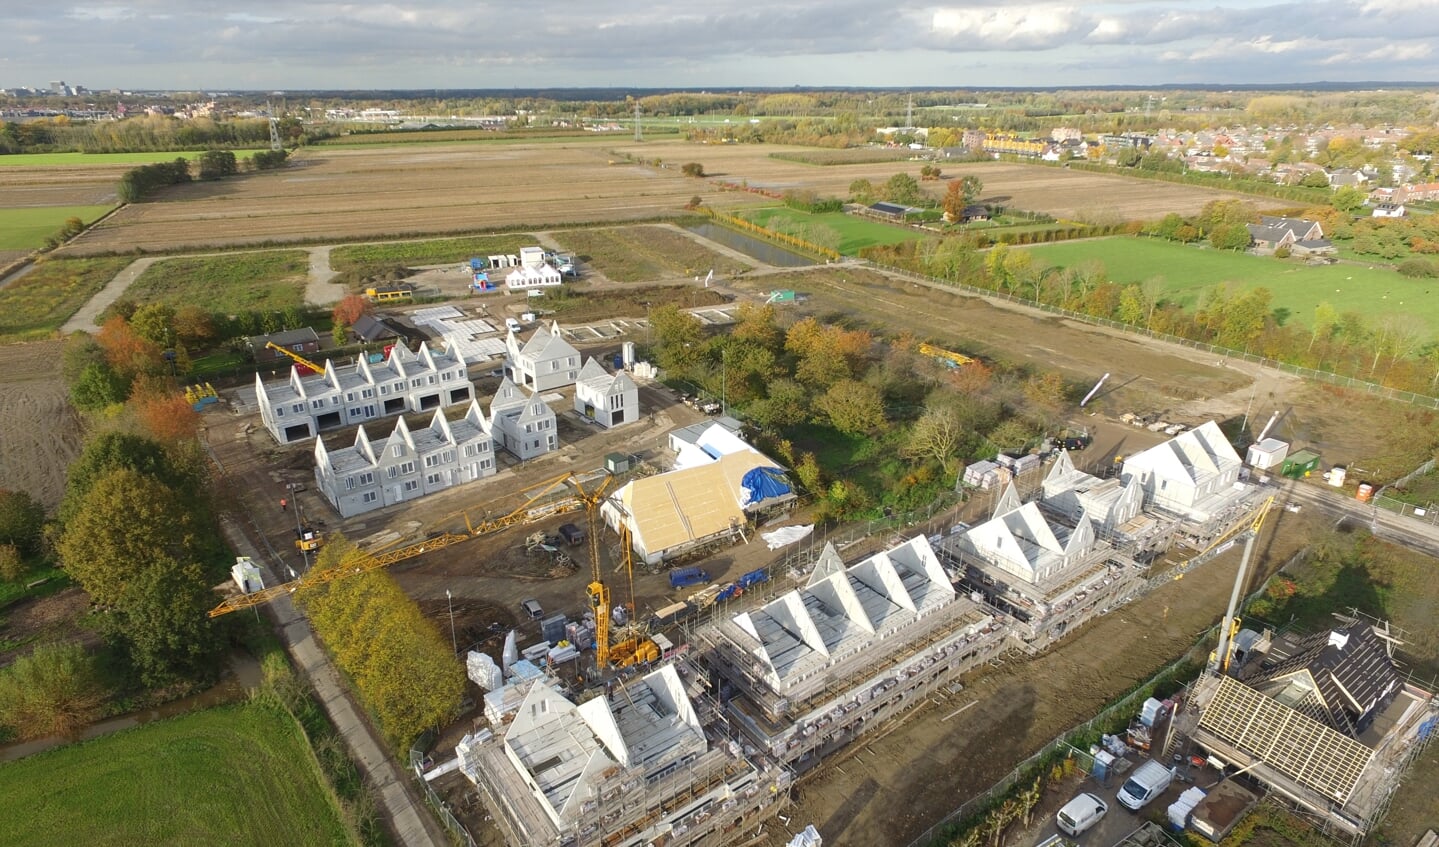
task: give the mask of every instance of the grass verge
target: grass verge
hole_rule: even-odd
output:
[[[152,151],[150,152],[99,153],[64,152],[56,153],[25,153],[0,156],[0,167],[108,166],[134,164],[138,165],[172,161],[177,158],[192,160],[199,158],[206,151]],[[236,160],[248,160],[259,150],[245,150],[235,149]]]
[[[395,265],[423,265],[467,262],[470,258],[501,254],[517,254],[520,247],[534,245],[536,240],[528,234],[514,233],[501,235],[353,245],[338,247],[331,251],[331,268],[339,273],[364,272],[373,268]]]
[[[749,270],[750,266],[738,260],[716,252],[669,228],[656,226],[634,226],[630,227],[572,230],[556,233],[555,238],[585,264],[592,265],[614,282],[634,282],[652,280],[663,277],[704,275],[712,268],[717,274],[728,277]]]
[[[247,311],[277,311],[292,307],[303,307],[309,255],[299,249],[226,255],[176,258],[158,261],[145,270],[126,292],[125,298],[140,303],[163,303],[177,307],[189,304],[201,305],[212,314],[234,314]]]
[[[53,206],[18,208],[0,208],[0,250],[29,250],[44,247],[46,238],[58,232],[67,220],[72,217],[79,218],[88,226],[115,206],[111,205],[79,205],[75,206]]]
[[[269,706],[255,703],[204,710],[29,757],[0,767],[0,842],[13,847],[65,844],[108,845],[216,844],[241,845],[310,844],[353,844],[301,734],[289,716]]]
[[[32,340],[50,335],[57,330],[87,301],[134,259],[125,257],[80,259],[50,259],[37,263],[29,273],[0,290],[0,341],[9,342]]]

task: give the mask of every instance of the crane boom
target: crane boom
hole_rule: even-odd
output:
[[[1246,583],[1253,550],[1253,546],[1275,497],[1271,494],[1256,510],[1252,519],[1243,532],[1245,543],[1243,553],[1225,616],[1221,624],[1219,643],[1215,653],[1214,665],[1222,675],[1227,672],[1232,651],[1232,640],[1237,631],[1236,613],[1240,595]]]
[[[288,357],[296,363],[305,367],[318,374],[323,374],[326,369],[322,366],[317,364],[295,352],[289,349],[272,342],[266,342],[266,348],[276,351]]]
[[[427,552],[502,530],[511,526],[529,523],[581,508],[587,501],[581,486],[581,478],[571,471],[544,482],[523,504],[504,516],[475,523],[465,514],[467,534],[443,533],[401,548],[374,554],[359,552],[342,566],[312,573],[286,583],[257,591],[228,598],[209,612],[211,618],[262,604],[303,587],[385,567]],[[545,497],[567,483],[582,493],[580,497],[570,497],[539,503]],[[598,500],[598,490],[593,496]]]

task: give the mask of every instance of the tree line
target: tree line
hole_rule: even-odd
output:
[[[166,186],[188,183],[193,180],[191,162],[184,157],[177,157],[174,161],[142,165],[123,173],[117,185],[117,194],[122,202],[140,202]],[[235,153],[228,150],[211,150],[203,153],[197,158],[198,180],[216,180],[239,173],[240,169]],[[282,166],[287,160],[287,151],[258,151],[251,157],[249,167],[253,170],[267,170]]]
[[[1028,373],[1000,363],[976,364],[953,370],[917,353],[918,339],[910,335],[883,340],[866,330],[823,323],[813,318],[784,321],[772,305],[742,304],[731,333],[711,336],[697,319],[671,305],[651,310],[652,353],[670,380],[698,387],[759,430],[761,446],[792,469],[794,477],[816,502],[821,518],[854,519],[925,507],[952,488],[960,465],[967,460],[1030,447],[1055,425],[1073,392],[1057,375]]]

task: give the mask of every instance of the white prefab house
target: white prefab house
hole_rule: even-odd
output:
[[[506,376],[516,384],[534,391],[547,391],[572,385],[579,378],[581,354],[562,337],[557,323],[552,323],[548,329],[544,327],[537,328],[530,338],[522,344],[512,330],[506,337]]]
[[[1128,483],[1137,482],[1144,491],[1144,504],[1197,521],[1206,521],[1236,501],[1241,494],[1235,488],[1243,462],[1213,420],[1131,457],[1123,462],[1121,476]]]
[[[339,366],[326,359],[324,373],[303,375],[293,366],[288,380],[267,382],[256,375],[256,397],[264,426],[281,445],[313,437],[321,431],[400,414],[428,411],[473,400],[473,393],[464,361],[451,352],[436,352],[423,343],[414,354],[401,344],[394,347],[383,363],[371,364],[361,356],[354,364]]]
[[[504,378],[492,399],[490,410],[490,428],[498,445],[522,460],[528,460],[559,448],[555,413],[541,398],[518,387],[509,379]]]
[[[559,270],[549,264],[541,264],[537,266],[522,265],[509,272],[505,277],[506,285],[510,290],[524,290],[528,289],[559,286],[562,282],[562,276]]]
[[[638,387],[625,371],[621,371],[611,374],[592,356],[580,371],[576,384],[574,407],[576,411],[593,419],[602,426],[608,428],[636,421],[639,417]]]
[[[1081,514],[1073,528],[1049,520],[1034,502],[1020,504],[1012,486],[1008,486],[995,517],[965,532],[955,543],[960,553],[973,557],[1032,584],[1043,582],[1084,561],[1096,544],[1095,528],[1087,515]]]
[[[390,436],[382,441],[371,441],[363,425],[359,429],[353,446],[330,451],[318,437],[315,446],[315,474],[317,486],[342,517],[348,517],[425,496],[450,487],[474,481],[497,473],[490,425],[473,399],[465,416],[452,422],[438,409],[428,427],[412,432],[401,417]]]

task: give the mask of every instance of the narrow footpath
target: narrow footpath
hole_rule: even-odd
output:
[[[95,332],[98,328],[98,318],[108,307],[118,300],[140,275],[162,257],[148,257],[135,260],[114,277],[105,287],[82,306],[61,328],[61,334],[68,335],[76,331]]]
[[[285,595],[271,602],[266,610],[279,625],[278,631],[291,657],[314,688],[332,722],[344,738],[351,755],[375,790],[384,813],[399,844],[409,847],[447,847],[448,842],[431,829],[439,829],[412,791],[407,778],[365,721],[358,707],[349,697],[327,655],[317,642],[307,620],[296,610],[290,597]],[[282,582],[268,565],[269,558],[261,553],[242,530],[230,520],[223,521],[224,535],[238,554],[250,556],[263,570],[268,585],[276,585]]]

